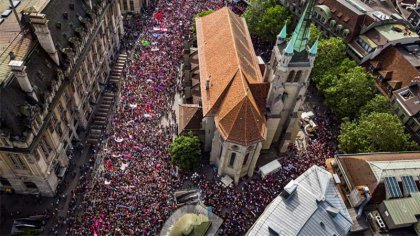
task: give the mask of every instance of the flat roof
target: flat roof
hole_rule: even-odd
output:
[[[395,41],[400,40],[406,38],[419,38],[419,36],[416,32],[412,31],[408,28],[401,24],[387,24],[375,27],[376,30],[385,37],[389,41]],[[397,28],[401,30],[402,31],[396,30],[394,30]],[[406,34],[409,33],[411,34]]]
[[[416,215],[420,215],[420,193],[411,193],[412,197],[387,200],[383,201],[384,206],[385,204],[386,211],[390,216],[396,225],[409,224],[413,224],[418,222]]]
[[[19,24],[13,12],[10,15],[4,18],[4,22],[0,26],[0,85],[8,79],[11,74],[11,71],[8,65],[10,60],[9,52],[13,52],[15,56],[15,60],[23,60],[33,46],[33,42],[32,37],[29,33],[21,34]],[[21,2],[16,9],[17,12],[20,18],[21,16],[21,12],[25,9],[31,8],[40,12],[43,10],[50,0],[26,0]],[[6,0],[2,0],[0,3],[0,12],[4,12],[4,11],[9,9],[10,3]]]

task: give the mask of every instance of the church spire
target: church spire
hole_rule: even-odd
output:
[[[285,24],[282,29],[280,33],[278,34],[277,38],[280,40],[284,41],[286,39],[287,35],[286,24]]]
[[[306,49],[307,45],[309,41],[310,33],[310,25],[314,7],[315,5],[315,0],[309,0],[301,17],[300,18],[298,23],[293,33],[293,35],[297,34],[296,38],[296,42],[294,44],[294,50],[298,52],[301,52]]]
[[[309,55],[314,56],[318,55],[317,54],[318,48],[318,42],[319,40],[318,37],[312,46],[309,51]]]

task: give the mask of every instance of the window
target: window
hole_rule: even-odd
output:
[[[236,145],[234,145],[230,147],[232,148],[230,149],[235,150],[239,150],[239,147]]]
[[[47,157],[49,156],[49,154],[52,150],[51,146],[50,146],[46,140],[46,136],[43,136],[43,138],[40,142],[40,144],[41,148],[44,153],[44,156]]]
[[[234,152],[232,152],[230,157],[229,164],[228,166],[232,168],[234,165],[236,157],[236,153]]]
[[[289,74],[287,80],[287,82],[292,82],[295,75],[295,71],[292,70]]]
[[[24,182],[24,185],[28,188],[38,189],[37,188],[36,184],[32,183],[34,182]]]
[[[247,165],[249,157],[250,152],[249,154],[248,152],[245,156],[244,160],[243,165]]]
[[[302,75],[302,71],[300,70],[298,71],[297,72],[295,76],[294,81],[294,82],[298,82],[300,79]]]
[[[132,0],[130,0],[130,10],[134,11],[134,1]]]
[[[15,154],[9,154],[11,162],[12,162],[14,169],[25,170],[27,169],[27,166],[26,165],[19,155]]]
[[[41,157],[40,156],[39,151],[37,148],[34,152],[34,157],[36,161],[39,161]]]

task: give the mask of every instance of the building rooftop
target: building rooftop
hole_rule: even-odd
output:
[[[411,197],[405,198],[399,198],[395,199],[385,200],[383,202],[389,215],[393,221],[396,225],[413,224],[418,222],[417,215],[420,215],[420,192],[411,193]]]
[[[352,224],[352,220],[340,195],[335,185],[333,177],[329,172],[318,166],[312,166],[295,180],[293,180],[286,186],[284,191],[270,203],[262,214],[247,233],[249,236],[264,235],[298,235],[347,235],[351,228]]]
[[[12,11],[7,17],[2,17],[4,20],[0,25],[0,85],[7,79],[10,77],[11,73],[10,67],[8,65],[10,58],[9,53],[13,52],[16,60],[23,60],[34,45],[33,40],[31,35],[27,33],[21,33],[18,21]],[[19,17],[21,17],[20,11],[21,12],[26,9],[36,9],[39,11],[43,10],[50,0],[25,0],[20,2],[20,4],[16,7],[16,11]],[[5,1],[0,1],[0,11],[2,12],[10,8],[10,4],[8,0],[3,0]]]
[[[179,119],[178,130],[178,134],[180,134],[185,131],[192,130],[197,130],[201,129],[201,125],[203,117],[202,115],[202,111],[201,106],[200,108],[198,104],[180,104],[179,107]]]
[[[266,121],[264,116],[265,104],[265,99],[268,92],[269,84],[264,82],[259,67],[258,62],[247,27],[244,19],[236,15],[229,8],[223,8],[213,13],[196,19],[197,30],[197,42],[200,67],[200,83],[203,112],[203,116],[215,116],[215,123],[223,138],[228,141],[244,145],[249,145],[264,140],[266,132]]]
[[[53,85],[57,82],[57,75],[59,68],[51,59],[37,41],[36,37],[30,31],[29,27],[26,27],[24,34],[19,33],[19,26],[15,17],[12,12],[0,26],[0,47],[1,51],[0,58],[0,130],[15,139],[20,139],[26,135],[25,130],[30,129],[31,125],[31,121],[34,117],[28,116],[28,112],[24,109],[30,109],[32,115],[46,105],[47,101],[46,97],[49,95]],[[75,36],[75,29],[81,25],[81,19],[87,15],[86,11],[87,7],[84,0],[24,0],[17,8],[18,13],[21,17],[23,11],[32,13],[41,12],[46,15],[52,38],[59,52],[59,56],[62,57],[60,49],[68,46],[68,36]],[[15,58],[14,60],[23,61],[26,67],[26,71],[29,80],[39,101],[39,103],[29,98],[26,93],[21,90],[17,81],[9,79],[14,78],[9,65],[11,60],[9,54],[10,50],[14,52]],[[7,1],[0,1],[0,6],[5,6]],[[62,22],[60,28],[55,25]],[[66,13],[66,19],[64,19],[64,13]]]
[[[408,87],[405,87],[398,90],[393,93],[395,97],[397,100],[410,116],[412,116],[416,115],[420,113],[420,80],[414,80],[416,81],[412,81]]]
[[[385,82],[389,84],[393,89],[397,89],[402,88],[408,86],[415,77],[420,76],[420,70],[418,56],[414,55],[413,53],[406,50],[405,47],[388,47],[380,54],[369,62],[378,72],[384,78]]]
[[[420,176],[420,152],[408,152],[406,153],[381,153],[359,154],[351,154],[341,155],[336,159],[339,165],[341,165],[345,172],[350,190],[357,186],[368,186],[372,193],[381,181],[382,182],[385,177],[390,176],[399,177],[405,175]]]

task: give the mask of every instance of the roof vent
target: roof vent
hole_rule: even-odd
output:
[[[274,229],[277,227],[273,227],[274,225],[272,226],[268,226],[269,234],[271,236],[278,236],[280,235],[280,231],[278,229]]]
[[[74,10],[74,3],[70,3],[69,6],[70,9],[73,10]]]
[[[339,213],[339,209],[336,208],[331,206],[328,206],[326,209],[326,210],[330,216],[334,217]]]
[[[325,226],[324,222],[320,221],[319,223],[321,227],[325,228]]]
[[[12,10],[8,9],[9,10],[4,10],[6,11],[2,12],[1,16],[5,18],[6,17],[7,17],[11,14]]]
[[[210,87],[210,81],[208,78],[206,81],[206,89],[207,91]]]
[[[12,5],[8,7],[10,7],[10,9],[16,8],[18,6],[20,6],[18,5],[22,2],[20,1],[12,1]]]
[[[296,188],[297,188],[298,184],[296,181],[292,180],[284,187],[284,190],[289,194],[293,194],[291,193],[295,192]]]
[[[61,29],[61,22],[57,22],[56,25],[56,27],[57,29]]]
[[[15,59],[15,55],[13,51],[10,51],[9,54],[10,60],[14,60]]]
[[[63,13],[63,18],[66,19],[68,19],[68,13],[66,12]]]

